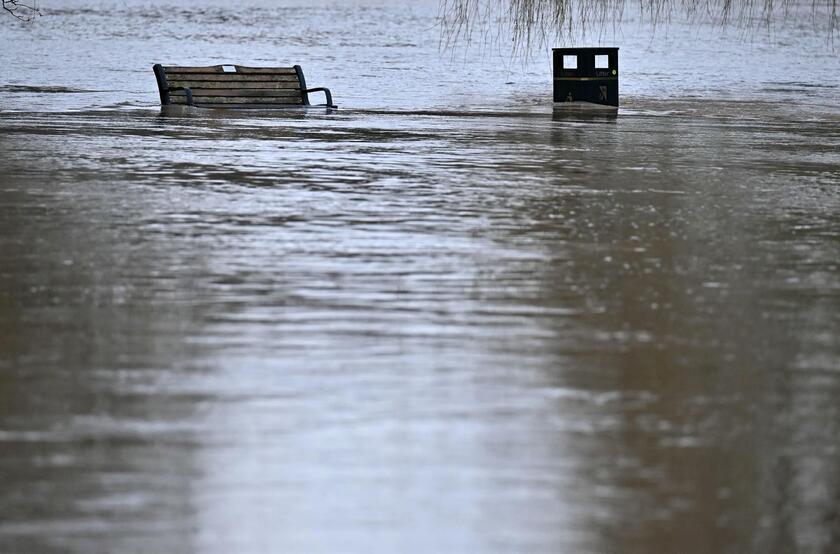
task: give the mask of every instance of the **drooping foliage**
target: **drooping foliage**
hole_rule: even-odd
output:
[[[440,0],[440,14],[443,25],[445,43],[450,44],[478,39],[485,41],[503,37],[510,40],[514,50],[525,52],[532,48],[592,33],[599,33],[618,28],[629,12],[654,26],[665,25],[677,16],[694,22],[711,21],[724,27],[735,26],[745,29],[756,29],[762,25],[811,24],[817,27],[823,27],[832,42],[838,29],[838,0],[500,0]]]

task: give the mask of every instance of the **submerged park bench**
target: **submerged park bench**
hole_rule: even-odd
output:
[[[241,109],[270,109],[303,108],[310,106],[309,93],[324,92],[327,102],[319,107],[335,108],[330,90],[322,87],[308,89],[301,66],[268,68],[233,65],[221,65],[202,67],[168,66],[157,64],[153,67],[157,81],[162,105],[178,105],[204,108]]]

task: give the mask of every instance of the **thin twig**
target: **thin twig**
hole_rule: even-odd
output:
[[[2,9],[7,12],[20,21],[27,22],[31,21],[36,17],[42,15],[39,9],[33,6],[21,3],[19,0],[0,0],[2,3]]]

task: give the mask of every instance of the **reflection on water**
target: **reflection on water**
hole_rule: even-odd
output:
[[[345,9],[357,26],[326,18],[321,8],[283,9],[313,35],[293,35],[286,52],[338,93],[339,113],[162,115],[156,106],[151,62],[185,56],[198,63],[207,42],[163,39],[153,51],[145,8],[128,5],[110,15],[70,6],[31,31],[5,27],[18,53],[0,107],[0,386],[0,552],[60,552],[831,552],[840,541],[840,373],[840,133],[836,70],[802,82],[759,77],[749,102],[736,101],[739,77],[723,74],[715,99],[683,97],[680,73],[661,74],[631,50],[625,106],[618,117],[583,117],[553,112],[540,63],[523,68],[523,82],[505,90],[488,59],[441,63],[431,16],[419,6]],[[263,21],[222,8],[185,10],[161,25],[187,29],[220,17],[218,43],[242,58],[268,58],[281,40]],[[103,81],[38,60],[74,37],[82,51],[115,40],[98,62]],[[366,75],[380,86],[397,81],[405,94],[375,98],[351,75]],[[338,44],[349,70],[329,69]],[[245,28],[263,48],[246,57]],[[658,79],[666,97],[638,82]],[[440,80],[425,77],[435,62]],[[838,69],[836,56],[818,63]]]

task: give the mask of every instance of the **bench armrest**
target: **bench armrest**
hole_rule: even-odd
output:
[[[332,101],[332,97],[331,93],[329,89],[324,87],[317,87],[315,88],[306,89],[305,92],[307,93],[320,91],[325,93],[326,99],[326,107],[331,108],[337,108],[337,106],[333,105]]]
[[[188,87],[168,87],[166,92],[170,92],[182,90],[186,93],[186,102],[188,106],[193,106],[193,97],[191,89]]]

